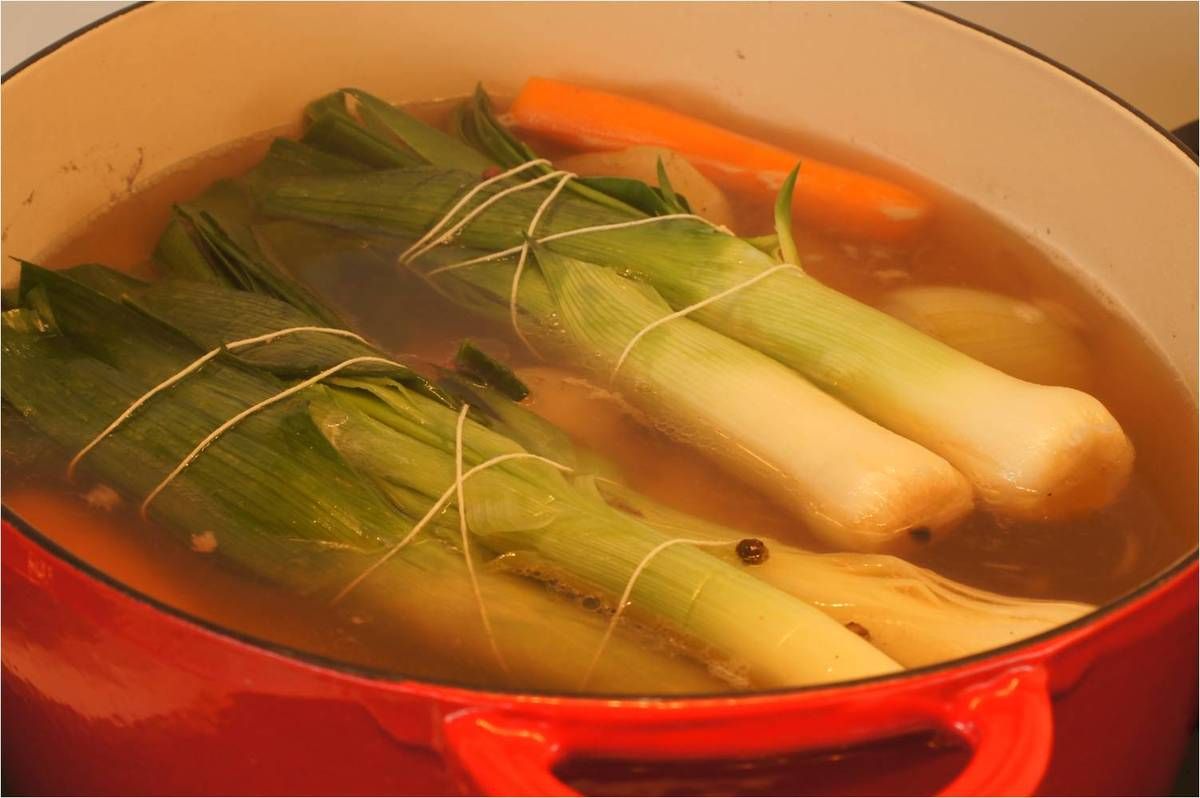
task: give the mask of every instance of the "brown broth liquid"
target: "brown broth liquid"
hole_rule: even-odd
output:
[[[802,152],[908,184],[936,200],[936,219],[912,247],[893,249],[831,238],[813,230],[798,230],[798,245],[806,270],[824,282],[865,302],[876,303],[892,287],[932,284],[972,286],[1032,300],[1051,300],[1079,321],[1092,355],[1092,379],[1087,388],[1114,413],[1137,448],[1137,467],[1127,491],[1111,506],[1080,520],[1051,523],[1009,522],[977,510],[957,531],[915,553],[912,560],[968,584],[1013,595],[1104,603],[1128,593],[1184,556],[1196,543],[1196,410],[1178,379],[1125,321],[1062,273],[1045,253],[945,190],[817,138],[782,135],[774,130],[768,138]],[[266,639],[347,661],[416,676],[460,679],[453,663],[435,661],[326,610],[223,570],[216,559],[184,549],[123,513],[107,514],[87,509],[78,490],[67,493],[5,474],[4,502],[66,549],[132,587],[202,618]],[[663,502],[716,521],[822,550],[788,515],[690,450],[635,422],[611,402],[582,391],[560,390],[560,380],[526,372],[534,392],[529,406],[614,461],[633,487]],[[495,355],[520,367],[535,366],[504,326],[476,319],[441,300],[414,280],[373,273],[324,287],[360,329],[388,349],[447,363],[461,338],[470,336]],[[266,134],[198,157],[95,217],[43,260],[53,268],[94,261],[148,275],[147,259],[174,203],[195,196],[217,179],[241,174],[262,158],[272,136]],[[734,196],[742,235],[771,231],[770,198]],[[443,104],[414,109],[431,120],[446,112]],[[540,146],[551,157],[562,152]]]

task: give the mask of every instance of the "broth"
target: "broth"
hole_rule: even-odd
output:
[[[1123,318],[1069,277],[1049,255],[943,189],[812,137],[775,137],[795,149],[896,180],[935,199],[937,217],[913,247],[893,249],[840,240],[813,230],[798,230],[797,243],[807,271],[830,286],[869,304],[879,302],[888,289],[902,285],[947,284],[987,289],[1027,299],[1049,300],[1077,320],[1092,352],[1094,379],[1087,387],[1120,421],[1138,452],[1135,473],[1127,489],[1113,505],[1079,520],[1045,523],[1000,521],[979,508],[953,533],[916,551],[909,559],[969,585],[1018,596],[1106,603],[1126,594],[1184,556],[1196,544],[1196,412],[1180,382]],[[696,515],[817,550],[825,548],[772,503],[678,443],[635,422],[616,402],[597,391],[562,390],[560,381],[546,376],[504,325],[478,320],[431,293],[412,275],[370,273],[346,277],[302,268],[298,270],[363,332],[388,350],[446,364],[461,338],[470,337],[526,375],[533,390],[529,407],[617,463],[634,489]],[[407,647],[369,619],[351,617],[229,572],[216,560],[183,548],[123,510],[108,513],[89,510],[79,487],[64,492],[9,472],[5,475],[4,502],[72,553],[144,593],[216,623],[322,655],[420,677],[473,681],[485,678]],[[195,196],[217,178],[239,175],[263,157],[271,137],[264,135],[194,159],[88,222],[43,261],[55,268],[96,261],[137,274],[148,274],[147,259],[174,203]],[[771,230],[770,207],[759,199],[733,195],[741,235],[761,234]],[[428,120],[442,117],[446,104],[415,107]],[[537,141],[533,144],[551,157],[562,152]]]

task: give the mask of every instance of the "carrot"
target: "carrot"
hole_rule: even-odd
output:
[[[804,223],[848,235],[887,241],[901,241],[921,226],[930,214],[930,202],[904,188],[884,180],[799,155],[729,131],[697,119],[646,102],[546,78],[529,78],[509,110],[509,117],[518,127],[564,144],[590,150],[615,150],[637,145],[661,146],[679,152],[714,182],[736,188],[776,191],[798,160],[802,165],[794,194],[793,213]]]

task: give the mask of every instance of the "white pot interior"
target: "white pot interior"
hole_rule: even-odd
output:
[[[814,131],[928,177],[989,211],[1049,250],[1136,322],[1176,367],[1194,396],[1196,383],[1197,204],[1196,167],[1186,154],[1127,108],[1035,57],[929,11],[898,4],[451,4],[159,4],[137,9],[88,32],[11,78],[4,86],[3,230],[5,255],[38,256],[86,218],[187,157],[294,120],[307,99],[342,85],[359,85],[396,101],[462,95],[481,77],[496,91],[512,91],[530,74],[549,74],[634,93],[667,97],[680,109],[755,131]]]

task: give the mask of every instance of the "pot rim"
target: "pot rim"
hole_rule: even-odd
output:
[[[418,685],[504,699],[551,699],[560,703],[583,704],[599,701],[609,704],[644,704],[648,702],[684,702],[691,704],[719,701],[724,705],[794,697],[806,694],[897,684],[953,671],[969,670],[990,660],[1000,661],[1098,623],[1117,612],[1163,588],[1200,561],[1200,547],[1196,547],[1142,585],[1075,620],[1032,637],[964,657],[889,674],[839,682],[763,690],[733,691],[717,694],[678,694],[660,695],[576,693],[484,687],[453,681],[409,677],[400,673],[349,663],[250,635],[186,612],[129,586],[66,550],[5,504],[0,504],[0,517],[48,555],[111,588],[124,597],[204,631],[266,653],[342,678],[347,677],[394,687]],[[1085,76],[1030,47],[980,25],[915,0],[906,0],[905,5],[976,31],[1043,62],[1111,100],[1176,146],[1194,163],[1200,163],[1200,157],[1172,133],[1130,103]],[[1,85],[70,42],[121,16],[150,6],[154,0],[142,0],[104,16],[56,40],[3,73],[0,80]]]

